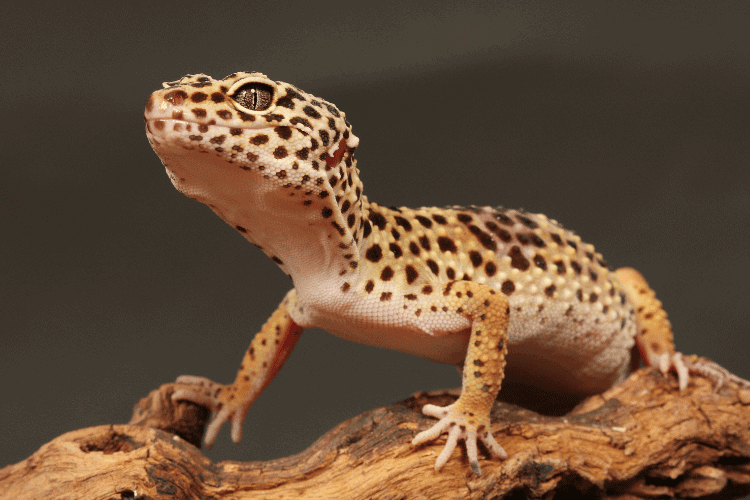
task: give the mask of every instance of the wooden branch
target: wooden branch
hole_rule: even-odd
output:
[[[456,399],[457,391],[418,394],[399,404],[372,410],[337,426],[300,454],[266,462],[211,462],[186,441],[200,442],[208,411],[189,403],[171,404],[174,383],[163,386],[138,404],[130,424],[93,427],[67,433],[48,443],[23,462],[0,469],[0,499],[168,499],[181,498],[250,499],[303,498],[307,499],[494,498],[506,497],[563,498],[585,494],[589,498],[735,498],[750,494],[750,393],[728,382],[716,393],[707,380],[695,376],[685,394],[678,393],[675,378],[666,379],[653,370],[640,369],[620,385],[588,399],[562,417],[545,416],[498,401],[492,411],[493,433],[510,455],[506,461],[482,459],[482,477],[471,475],[464,452],[457,451],[441,472],[435,472],[432,466],[445,441],[418,448],[411,447],[411,437],[434,422],[418,413],[423,403],[446,404]]]

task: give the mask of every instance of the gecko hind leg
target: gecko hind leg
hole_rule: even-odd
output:
[[[724,368],[709,359],[693,355],[686,356],[675,350],[674,337],[669,321],[661,303],[642,275],[633,268],[620,268],[614,272],[626,291],[627,298],[635,305],[637,320],[636,344],[645,365],[657,367],[665,376],[671,369],[677,373],[680,391],[685,390],[689,382],[690,374],[697,374],[713,381],[716,389],[720,388],[727,379],[749,389],[750,382],[734,375]]]

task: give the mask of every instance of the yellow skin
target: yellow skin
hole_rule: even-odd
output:
[[[678,372],[680,389],[687,386],[690,370],[716,379],[735,378],[710,361],[676,354],[667,315],[641,275],[630,268],[611,272],[594,247],[543,215],[492,207],[386,208],[371,202],[364,196],[354,153],[359,143],[343,113],[331,103],[259,73],[236,73],[218,81],[205,75],[189,75],[151,94],[145,110],[147,137],[178,191],[201,202],[272,258],[295,284],[250,344],[233,385],[220,385],[202,377],[182,376],[177,381],[187,385],[173,396],[210,407],[215,416],[205,435],[210,448],[221,426],[231,420],[233,441],[240,442],[242,424],[248,409],[283,364],[303,329],[317,326],[343,338],[405,352],[443,363],[463,364],[462,393],[455,403],[443,408],[426,405],[422,412],[440,420],[413,438],[414,446],[429,442],[447,432],[448,440],[435,462],[438,470],[446,463],[459,440],[464,440],[471,469],[479,475],[477,440],[498,459],[508,456],[490,433],[490,410],[505,377],[578,396],[599,393],[619,381],[627,373],[634,343],[647,364]]]

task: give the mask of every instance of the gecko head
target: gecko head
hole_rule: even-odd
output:
[[[239,72],[219,80],[200,74],[186,76],[176,81],[164,83],[163,88],[153,93],[147,101],[144,118],[149,142],[164,164],[175,187],[185,194],[207,204],[216,211],[242,197],[249,203],[248,197],[261,196],[266,206],[272,196],[272,205],[292,205],[311,209],[316,206],[319,214],[338,207],[331,207],[331,198],[339,205],[348,199],[350,205],[359,199],[360,192],[355,161],[353,155],[358,143],[344,114],[331,103],[306,93],[289,84],[272,80],[260,73]]]

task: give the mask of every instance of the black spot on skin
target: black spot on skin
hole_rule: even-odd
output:
[[[442,252],[450,252],[455,253],[457,252],[457,248],[454,241],[450,238],[445,236],[440,236],[437,240],[438,246]]]
[[[562,275],[566,273],[566,267],[563,261],[559,260],[555,261],[554,262],[554,263],[557,268],[557,274]]]
[[[588,251],[585,251],[585,255],[586,255],[588,259],[593,261],[594,260],[594,256],[592,252]]]
[[[313,128],[312,127],[309,121],[303,118],[299,117],[295,117],[290,120],[290,123],[294,125],[299,124],[301,124],[309,128]],[[316,146],[312,148],[316,150]]]
[[[420,253],[420,249],[418,245],[414,242],[410,242],[409,247],[410,251],[413,255],[418,256]]]
[[[377,243],[368,248],[365,255],[366,259],[374,263],[380,261],[382,257],[382,249]]]
[[[523,245],[525,245],[529,244],[530,240],[526,234],[522,233],[517,233],[516,236],[517,240]]]
[[[433,291],[433,287],[430,285],[424,285],[421,291],[422,294],[426,295],[430,295]]]
[[[243,233],[247,233],[247,230],[243,227],[238,225],[234,227],[240,232]]]
[[[480,253],[474,250],[473,250],[469,252],[469,257],[471,262],[474,268],[475,267],[476,268],[482,265],[483,261],[482,257]]]
[[[598,300],[598,296],[596,293],[592,293],[589,297],[589,302],[592,303],[596,302]]]
[[[437,263],[433,260],[429,258],[426,262],[426,263],[428,267],[436,277],[439,273],[439,267]]]
[[[467,224],[471,223],[473,219],[471,215],[462,213],[458,214],[457,215],[457,219],[461,222],[465,224]]]
[[[572,240],[568,240],[567,243],[567,244],[575,250],[577,250],[577,246],[576,242]]]
[[[419,275],[416,269],[411,265],[407,265],[405,269],[407,283],[412,284],[417,279]]]
[[[501,292],[505,294],[506,295],[511,295],[515,290],[515,286],[512,280],[506,280],[502,283],[501,288]]]
[[[365,220],[363,224],[363,238],[366,238],[371,234],[372,228],[369,220]]]
[[[559,245],[563,245],[563,243],[562,239],[558,234],[554,233],[553,232],[550,236],[553,241]]]
[[[416,215],[415,218],[423,227],[427,228],[431,228],[433,224],[431,220],[426,217],[420,215]]]
[[[597,273],[589,269],[589,273],[591,280],[595,282],[597,281],[598,277]]]
[[[533,261],[535,265],[539,268],[543,270],[547,270],[547,266],[546,261],[541,255],[537,254],[533,257]]]
[[[370,211],[369,215],[369,219],[373,225],[377,226],[380,230],[384,230],[386,226],[387,222],[384,216],[374,211]]]
[[[495,275],[497,271],[497,267],[495,263],[491,261],[485,264],[485,274],[489,277],[491,277]]]
[[[453,280],[456,278],[456,274],[454,269],[452,267],[448,267],[446,270],[446,275],[449,279]]]
[[[318,195],[319,198],[324,199],[329,196],[329,195],[328,191],[321,191]],[[319,178],[316,182],[316,184],[320,185],[322,182],[317,182],[322,180],[320,179]]]
[[[496,219],[497,220],[501,223],[508,226],[512,226],[516,223],[508,216],[502,213],[498,213],[494,215]]]
[[[406,294],[408,295],[404,295],[404,298],[408,300],[415,300],[417,299],[417,295],[413,294]]]
[[[207,113],[205,109],[201,108],[195,108],[191,109],[191,111],[195,116],[199,118],[203,118],[207,116]]]
[[[303,112],[308,116],[312,118],[318,119],[322,117],[321,116],[319,112],[309,105],[304,108],[303,107]]]
[[[340,113],[339,112],[335,107],[328,103],[324,103],[324,105],[329,111],[332,114],[336,117],[340,117]]]
[[[394,243],[390,243],[389,245],[389,249],[390,249],[394,256],[394,258],[400,258],[403,254],[403,252],[401,248],[398,244]]]
[[[278,257],[274,256],[273,255],[272,260],[275,262],[280,265],[283,265],[283,262]]]
[[[580,275],[582,271],[582,267],[580,265],[577,261],[571,261],[570,266],[571,264],[571,267],[577,275]]]
[[[347,224],[350,229],[354,226],[356,221],[356,217],[354,213],[351,213],[347,218]]]
[[[329,218],[333,213],[332,209],[331,209],[328,207],[324,207],[322,210],[321,215],[322,213],[323,218]]]
[[[437,223],[441,225],[446,225],[447,223],[447,219],[443,216],[438,214],[435,214],[431,215],[432,219]]]
[[[469,229],[479,241],[486,249],[493,251],[497,251],[497,245],[494,239],[487,233],[483,231],[476,225],[470,225]]]
[[[285,107],[289,109],[294,109],[295,105],[291,98],[289,96],[285,96],[280,98],[276,101],[276,105],[279,106]]]
[[[333,221],[331,223],[334,228],[336,228],[336,229],[341,236],[342,236],[346,233],[345,232],[344,228],[340,226],[337,222]]]
[[[259,134],[251,138],[249,142],[255,145],[261,145],[266,143],[269,141],[269,137],[267,135],[263,134]]]
[[[398,241],[400,239],[400,235],[398,231],[394,228],[391,231],[391,233],[394,239]]]
[[[525,216],[518,214],[516,217],[522,224],[531,229],[534,229],[538,227],[538,224],[534,221]]]
[[[556,287],[553,283],[552,285],[550,285],[544,289],[544,292],[546,296],[551,298],[553,295],[556,289]]]
[[[341,210],[342,214],[347,212],[349,209],[351,205],[351,204],[349,200],[345,200],[343,204],[341,206]]]
[[[274,130],[280,138],[287,140],[291,138],[292,134],[292,128],[288,126],[277,126]]]
[[[211,94],[211,100],[215,103],[219,103],[224,101],[225,99],[224,95],[218,92],[215,92]]]
[[[296,150],[295,156],[301,160],[307,160],[309,156],[309,149],[307,148],[303,148],[297,151]]]
[[[412,227],[409,221],[401,216],[397,216],[396,215],[395,220],[397,224],[405,229],[405,231],[411,231]]]
[[[330,142],[330,137],[327,131],[323,130],[319,130],[319,135],[324,146],[328,146]]]
[[[371,293],[374,288],[374,283],[372,280],[368,280],[364,288],[367,293]]]
[[[512,238],[512,236],[510,232],[493,224],[496,228],[491,230],[504,242],[510,242]],[[485,225],[489,227],[489,224]]]
[[[575,294],[578,300],[582,302],[583,300],[583,294],[581,289],[578,289]]]
[[[225,120],[228,120],[232,118],[232,115],[230,111],[226,110],[220,110],[216,112],[217,116]]]
[[[233,136],[241,135],[242,133],[242,129],[236,128],[231,128],[230,130],[230,134]],[[237,147],[239,146],[234,146],[233,149]],[[242,149],[240,148],[239,150],[241,151]]]
[[[394,275],[394,271],[393,270],[390,266],[386,266],[382,271],[380,275],[380,279],[383,281],[390,281]]]
[[[431,250],[431,246],[429,238],[425,235],[422,236],[418,238],[421,246],[424,250],[429,251]]]
[[[547,246],[545,242],[540,236],[535,233],[530,233],[530,238],[532,242],[535,246],[539,248],[543,248]]]
[[[195,92],[190,96],[190,100],[193,102],[198,103],[202,102],[207,99],[208,95],[202,92]]]
[[[346,282],[342,285],[341,290],[341,291],[345,293],[346,292],[350,289],[350,284],[347,282]]]
[[[392,294],[392,292],[382,292],[380,299],[380,301],[387,301],[391,300]]]
[[[514,245],[508,255],[511,257],[511,266],[522,271],[526,271],[530,267],[530,263],[523,254],[519,246]]]

